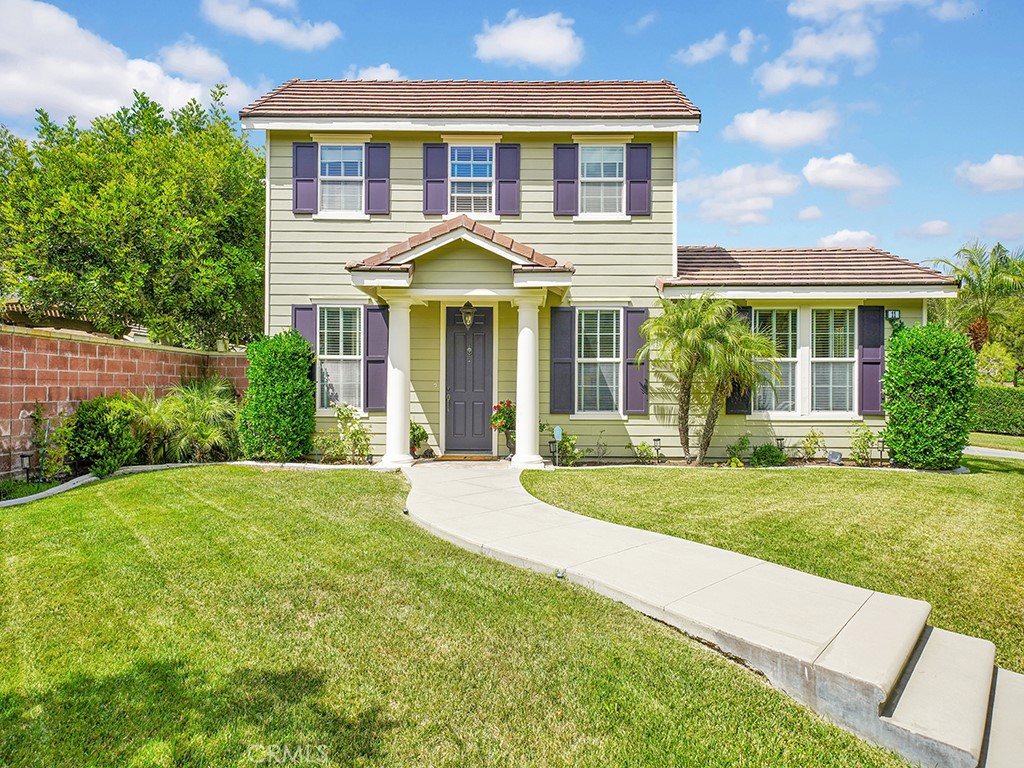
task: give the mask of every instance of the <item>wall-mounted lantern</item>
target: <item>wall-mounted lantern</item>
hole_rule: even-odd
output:
[[[460,311],[463,323],[467,330],[471,328],[474,322],[476,309],[468,300],[461,308]]]

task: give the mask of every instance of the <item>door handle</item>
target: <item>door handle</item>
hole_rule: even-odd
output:
[[[451,404],[451,395],[450,388],[446,390],[446,410],[450,410]]]

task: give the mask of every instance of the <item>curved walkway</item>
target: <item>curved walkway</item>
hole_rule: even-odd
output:
[[[994,646],[986,641],[928,627],[929,604],[843,584],[746,556],[673,537],[581,516],[543,503],[526,492],[519,481],[519,471],[504,462],[424,463],[403,470],[411,482],[407,511],[422,527],[460,546],[518,566],[564,577],[674,626],[764,674],[772,684],[842,726],[926,765],[989,766],[1015,765],[1024,751],[1024,676],[1000,670],[993,676]]]
[[[1020,459],[1024,461],[1024,452],[1002,449],[998,449],[970,446],[964,448],[963,453],[969,455],[998,458]]]

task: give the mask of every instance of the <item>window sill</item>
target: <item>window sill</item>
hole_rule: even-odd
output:
[[[441,220],[449,220],[457,218],[464,215],[469,217],[476,221],[500,221],[501,216],[497,214],[461,213],[448,213],[443,216]]]
[[[314,220],[370,220],[370,215],[358,212],[320,212],[322,213],[313,214],[311,218]]]
[[[569,420],[574,421],[627,421],[629,417],[618,412],[579,412],[569,415]]]
[[[626,214],[578,214],[571,219],[575,222],[598,222],[621,221],[630,221],[632,217]]]
[[[793,412],[755,412],[745,417],[749,421],[778,421],[801,422],[840,422],[859,421],[863,420],[863,415],[852,412],[813,412],[809,414],[801,414]]]
[[[332,408],[320,408],[318,407],[315,414],[317,418],[333,418],[335,415],[335,410]],[[363,419],[368,418],[371,414],[362,410],[358,410],[354,414],[356,418]]]

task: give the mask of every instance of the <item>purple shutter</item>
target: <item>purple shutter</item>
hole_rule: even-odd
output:
[[[448,145],[443,143],[424,143],[423,148],[423,214],[448,214]]]
[[[292,305],[292,327],[297,330],[311,345],[314,351],[317,352],[316,335],[316,305],[308,304],[303,305]]]
[[[293,174],[292,178],[293,194],[293,213],[316,213],[318,209],[317,203],[318,199],[317,189],[319,160],[318,155],[318,144],[314,142],[294,142],[293,147]]]
[[[578,178],[579,174],[579,148],[577,144],[554,144],[554,153],[553,183],[554,189],[554,215],[563,216],[574,216],[578,214],[579,204]]]
[[[625,166],[626,180],[626,214],[631,215],[637,215],[646,216],[651,215],[651,198],[652,194],[651,171],[651,144],[628,143],[626,147],[626,162]]]
[[[884,371],[884,307],[874,306],[862,306],[857,309],[858,318],[859,376],[860,385],[859,402],[859,413],[869,415],[883,415],[882,392],[882,378]]]
[[[552,307],[550,313],[550,376],[549,391],[550,397],[549,412],[553,414],[570,414],[575,412],[575,380],[576,362],[575,358],[576,312],[575,307]]]
[[[364,310],[364,378],[365,382],[364,407],[365,412],[383,412],[386,408],[387,384],[388,324],[388,307],[379,305],[367,305]]]
[[[648,367],[646,361],[637,366],[636,356],[644,340],[639,328],[648,318],[649,310],[645,308],[627,307],[624,311],[623,336],[622,343],[624,355],[624,387],[623,412],[628,415],[648,414]]]
[[[520,206],[520,144],[497,144],[495,148],[495,168],[496,190],[495,213],[499,215],[519,215],[521,211]]]
[[[365,158],[365,214],[390,214],[390,143],[367,143],[364,148]]]
[[[752,413],[752,395],[751,390],[741,391],[735,386],[726,401],[725,410],[726,414],[744,414],[748,415]],[[752,309],[749,307],[736,307],[736,315],[745,319],[748,324],[752,321]]]

